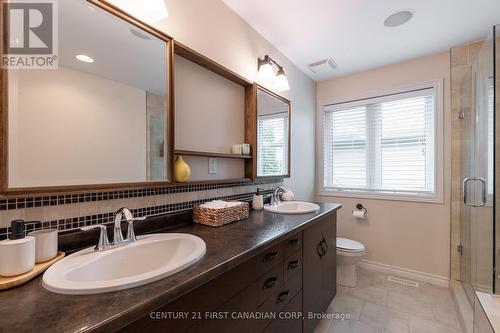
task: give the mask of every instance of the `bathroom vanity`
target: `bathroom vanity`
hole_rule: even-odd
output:
[[[21,287],[1,293],[0,302],[0,326],[7,331],[70,332],[111,332],[115,331],[132,332],[293,332],[312,332],[320,317],[336,294],[336,211],[341,205],[321,204],[318,213],[291,215],[272,214],[264,211],[252,211],[248,220],[238,222],[219,228],[191,224],[160,230],[166,227],[172,217],[156,217],[137,224],[137,233],[181,232],[195,235],[203,239],[208,247],[205,256],[195,264],[180,272],[164,279],[140,287],[115,292],[83,296],[57,294],[45,290],[38,278]],[[173,218],[190,222],[187,212]],[[97,231],[86,238],[96,241]]]

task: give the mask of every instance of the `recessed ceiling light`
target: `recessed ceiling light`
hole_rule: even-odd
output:
[[[94,61],[94,59],[92,57],[82,54],[74,56],[80,61],[88,63],[93,63]]]
[[[385,19],[384,24],[387,27],[396,27],[402,25],[406,23],[412,19],[414,15],[414,11],[410,9],[405,9],[407,10],[402,10],[395,13],[391,15]]]
[[[135,36],[141,39],[148,40],[149,40],[151,39],[152,38],[144,33],[140,32],[137,30],[133,28],[129,28],[129,31]]]

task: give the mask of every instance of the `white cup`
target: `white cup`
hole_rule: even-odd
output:
[[[56,229],[45,229],[31,232],[27,235],[34,237],[35,238],[36,256],[36,263],[40,263],[48,261],[52,259],[57,255],[58,241],[58,234]]]
[[[0,276],[4,276],[6,277],[19,275],[30,271],[35,266],[35,239],[32,237],[26,237],[21,239],[0,241]]]
[[[231,148],[232,154],[236,154],[241,155],[242,153],[242,145],[240,144],[233,144]]]
[[[245,143],[241,145],[241,151],[243,155],[249,155],[250,153],[250,144]]]

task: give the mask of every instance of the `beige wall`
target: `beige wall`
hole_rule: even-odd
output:
[[[257,67],[257,57],[262,57],[267,54],[276,60],[283,66],[289,80],[291,90],[283,95],[292,101],[292,151],[291,178],[285,181],[286,185],[293,189],[297,197],[301,199],[312,200],[314,196],[314,179],[315,159],[314,148],[315,124],[314,120],[315,106],[315,83],[293,64],[271,44],[250,27],[247,23],[220,0],[169,0],[167,3],[169,16],[155,26],[179,41],[252,81],[256,81]]]
[[[244,88],[179,56],[175,56],[175,143],[176,149],[230,153],[232,144],[244,142]]]
[[[130,182],[146,181],[146,91],[72,69],[60,67],[59,70],[19,71],[10,71],[9,76],[9,186],[17,187],[49,186]]]
[[[317,84],[317,103],[319,107],[322,101],[334,98],[347,100],[380,91],[418,85],[419,83],[444,79],[444,203],[430,203],[317,196],[318,201],[333,202],[340,202],[343,206],[338,218],[338,235],[360,241],[367,247],[367,260],[434,275],[447,279],[449,275],[450,253],[450,148],[451,144],[450,119],[450,55],[446,52],[337,79],[323,82]],[[358,201],[368,208],[368,219],[359,221],[355,220],[351,213]]]
[[[175,56],[175,149],[227,153],[231,153],[232,144],[244,143],[244,110],[245,99],[244,88],[179,56]],[[244,164],[242,160],[217,158],[217,174],[208,174],[208,157],[198,157],[184,156],[184,160],[191,166],[191,180],[198,180],[233,179],[244,178]]]

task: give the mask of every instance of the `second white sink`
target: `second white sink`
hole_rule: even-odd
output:
[[[168,233],[147,235],[138,237],[138,241],[105,251],[97,252],[91,248],[80,251],[62,259],[47,270],[43,277],[43,286],[52,292],[67,294],[93,294],[126,289],[146,284],[163,278],[173,274],[193,264],[201,258],[206,253],[206,246],[204,241],[198,237],[188,234]]]
[[[315,212],[320,209],[319,205],[312,203],[308,202],[294,201],[286,201],[276,205],[268,205],[270,204],[264,206],[264,210],[268,211],[272,213],[283,214],[302,214]]]

